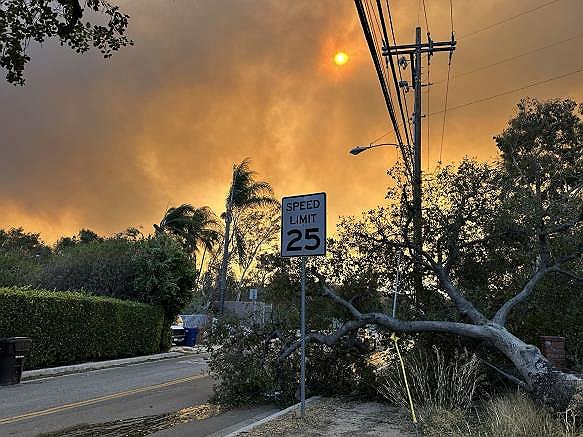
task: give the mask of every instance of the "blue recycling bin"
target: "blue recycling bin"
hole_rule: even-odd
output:
[[[198,333],[198,328],[196,327],[194,328],[186,328],[184,329],[185,333],[184,344],[191,347],[195,345]]]

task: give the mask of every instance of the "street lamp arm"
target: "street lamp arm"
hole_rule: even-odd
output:
[[[374,148],[384,146],[394,146],[398,147],[399,145],[400,144],[392,143],[388,143],[372,144],[372,143],[366,146],[364,145],[359,145],[353,148],[348,152],[353,155],[357,155],[363,152],[364,151]]]

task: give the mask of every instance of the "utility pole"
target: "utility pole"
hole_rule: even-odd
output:
[[[413,119],[414,127],[414,152],[413,175],[412,187],[413,201],[413,241],[416,247],[422,248],[423,241],[422,218],[422,177],[421,173],[422,163],[421,143],[422,139],[422,131],[421,127],[422,109],[421,101],[422,97],[421,47],[421,27],[416,27],[416,42],[414,63],[412,63],[413,79],[413,86],[415,93],[415,98]],[[414,288],[416,293],[416,297],[420,298],[423,292],[422,273],[419,264],[415,262],[414,279]]]
[[[413,213],[413,243],[418,248],[423,248],[422,211],[421,132],[422,85],[421,60],[422,54],[427,53],[429,58],[436,52],[449,51],[450,58],[456,46],[453,30],[450,41],[433,41],[427,31],[427,42],[423,44],[421,36],[421,27],[416,27],[415,44],[395,45],[391,47],[381,1],[377,0],[376,4],[379,20],[371,20],[370,15],[362,0],[354,0],[363,31],[377,75],[393,128],[406,168],[412,179]],[[414,113],[412,117],[414,125],[413,144],[413,161],[410,165],[409,149],[412,144],[404,144],[401,132],[401,124],[397,121],[396,110],[391,95],[388,74],[389,64],[395,89],[402,123],[406,136],[406,141],[410,140],[407,129],[409,121],[404,115],[400,88],[404,88],[406,93],[411,85],[415,92]],[[419,263],[414,263],[414,288],[417,298],[423,297],[422,269]],[[404,68],[407,64],[411,64],[412,83],[397,78],[393,56],[397,56],[397,65]],[[382,36],[382,49],[380,55],[385,58],[386,70],[383,70],[376,42],[376,33],[371,27],[379,22],[381,27],[379,31]],[[387,6],[390,21],[390,9],[388,1]],[[393,28],[391,20],[390,25],[392,34]]]
[[[413,120],[414,134],[412,191],[413,201],[413,244],[418,248],[423,248],[422,193],[422,147],[422,131],[421,127],[422,111],[422,87],[431,85],[422,83],[422,54],[426,52],[429,58],[436,52],[446,51],[452,54],[456,47],[456,43],[453,32],[450,41],[435,42],[431,38],[428,31],[427,36],[427,43],[422,43],[421,28],[417,26],[416,31],[415,44],[400,45],[389,47],[388,41],[384,41],[382,55],[386,58],[388,63],[393,64],[392,56],[404,56],[401,60],[397,59],[398,65],[406,65],[406,55],[409,55],[409,63],[411,64],[412,84],[415,94]],[[414,288],[417,299],[424,297],[421,267],[415,262],[414,273]],[[399,82],[396,86],[408,88],[408,83]]]

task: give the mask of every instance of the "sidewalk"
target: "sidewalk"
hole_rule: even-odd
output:
[[[79,364],[40,369],[31,370],[23,372],[21,382],[76,373],[80,373],[109,368],[119,367],[149,362],[175,358],[188,355],[198,355],[207,356],[206,348],[201,347],[173,347],[170,352],[157,354],[112,360],[83,363]]]
[[[319,398],[308,404],[306,408],[306,417],[302,420],[299,416],[298,408],[294,408],[285,414],[276,416],[273,420],[260,421],[254,426],[249,426],[234,432],[231,436],[246,437],[268,437],[276,435],[284,435],[292,437],[325,436],[354,436],[399,437],[411,437],[415,436],[407,417],[397,410],[382,403],[361,401],[344,398]]]

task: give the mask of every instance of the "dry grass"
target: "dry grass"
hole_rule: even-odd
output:
[[[518,391],[513,393],[508,393],[489,400],[478,409],[474,409],[471,413],[462,411],[458,409],[450,409],[430,407],[423,408],[420,414],[425,436],[481,437],[583,437],[583,430],[576,428],[572,420],[567,416],[554,413],[533,400],[527,395]]]
[[[477,357],[465,351],[456,353],[450,360],[446,360],[443,353],[434,346],[430,351],[421,350],[415,351],[404,357],[405,366],[412,397],[415,405],[442,409],[466,411],[470,409],[473,403],[475,395],[484,382],[484,376]],[[409,403],[399,362],[395,361],[378,373],[378,391],[390,404],[408,409]]]

